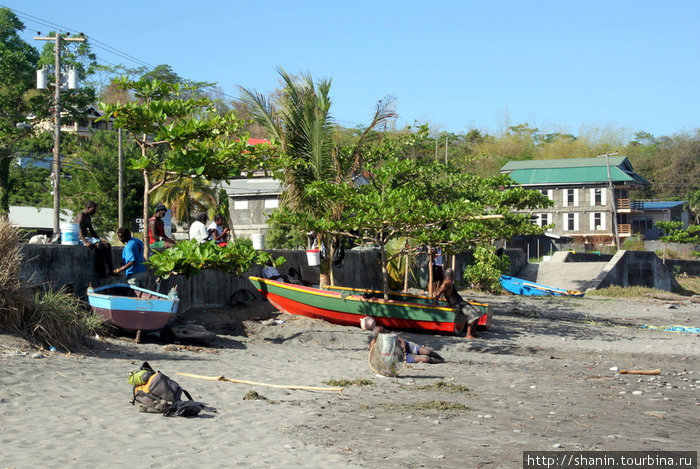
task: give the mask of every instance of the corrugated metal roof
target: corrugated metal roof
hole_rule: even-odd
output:
[[[645,211],[662,210],[666,210],[681,206],[686,203],[684,201],[655,201],[651,202],[643,202]]]
[[[243,179],[231,179],[228,183],[222,182],[221,186],[226,191],[229,196],[237,197],[259,195],[278,195],[282,193],[282,183],[279,181],[272,178],[247,178]]]
[[[513,180],[520,184],[527,185],[554,184],[573,184],[580,183],[585,184],[608,183],[607,158],[572,158],[570,159],[540,160],[511,161],[502,167],[500,172],[509,174]],[[627,157],[609,157],[611,180],[616,183],[630,183],[642,186],[649,186],[649,182],[635,172]]]
[[[501,172],[504,172],[517,169],[539,169],[562,168],[602,167],[606,167],[606,158],[601,158],[596,157],[592,158],[576,158],[556,159],[534,160],[526,160],[510,161],[501,168]],[[620,166],[627,158],[623,156],[611,156],[609,159],[611,167],[616,166]]]
[[[53,208],[39,208],[27,206],[10,206],[9,215],[9,221],[14,226],[31,229],[44,229],[53,230]],[[74,218],[73,212],[69,210],[62,210],[59,217],[61,222],[72,222]]]

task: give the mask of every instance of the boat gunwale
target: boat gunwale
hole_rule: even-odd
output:
[[[367,290],[354,288],[350,287],[334,286],[329,286],[329,288],[362,292],[374,293],[379,294],[383,294],[383,291],[377,290]],[[408,293],[398,292],[389,292],[390,295],[404,296],[423,299],[433,299],[432,297],[424,295],[420,295]],[[474,301],[466,300],[469,304],[488,307],[491,304]],[[442,307],[449,309],[454,309],[456,308]],[[436,306],[435,308],[440,308]]]
[[[419,303],[403,302],[392,300],[388,300],[381,298],[364,298],[359,295],[349,295],[343,298],[339,292],[333,292],[319,288],[301,286],[264,278],[251,276],[248,278],[258,281],[262,284],[270,284],[286,290],[298,291],[321,297],[325,297],[329,298],[356,301],[366,303],[375,303],[393,306],[402,306],[414,308],[436,310],[456,313],[457,309],[448,307],[424,305]],[[358,290],[362,292],[367,290]]]
[[[131,300],[149,301],[158,300],[163,300],[176,303],[179,302],[179,297],[170,297],[164,294],[143,288],[124,283],[117,283],[119,284],[114,284],[102,286],[96,288],[91,286],[87,290],[88,297],[99,298],[111,298],[109,297],[127,298]],[[115,287],[126,288],[157,296],[157,298],[149,298],[133,297],[122,295],[113,295],[105,293],[101,293],[102,290],[106,290],[110,288],[117,288]]]

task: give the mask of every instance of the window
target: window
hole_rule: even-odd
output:
[[[568,213],[563,215],[564,221],[564,231],[579,231],[579,226],[578,213]]]
[[[531,224],[541,227],[545,227],[551,223],[551,218],[552,214],[545,213],[543,214],[535,214],[531,215],[530,220]]]
[[[591,206],[602,206],[606,204],[605,197],[605,189],[601,188],[593,188],[590,190]]]
[[[247,210],[248,208],[248,200],[234,200],[234,210]]]
[[[591,230],[606,230],[605,223],[605,214],[601,212],[595,212],[590,214],[590,226]]]
[[[274,208],[278,208],[278,199],[276,198],[269,198],[264,200],[264,208],[269,209]]]
[[[564,206],[578,206],[578,190],[576,189],[566,189],[564,192]]]
[[[553,200],[553,190],[551,189],[541,189],[540,191],[543,195],[547,196],[550,200]]]

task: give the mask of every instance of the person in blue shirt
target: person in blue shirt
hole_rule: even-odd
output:
[[[117,232],[117,236],[124,245],[121,258],[122,266],[113,271],[114,274],[125,272],[127,282],[131,285],[141,287],[145,286],[147,278],[147,271],[143,256],[144,246],[142,240],[131,237],[131,231],[125,227],[120,227]]]

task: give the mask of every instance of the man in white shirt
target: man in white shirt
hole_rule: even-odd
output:
[[[203,214],[198,215],[195,221],[191,224],[189,232],[190,240],[196,239],[199,243],[203,243],[209,240],[209,233],[207,232],[206,223],[208,221],[208,217],[205,213],[201,213]]]

